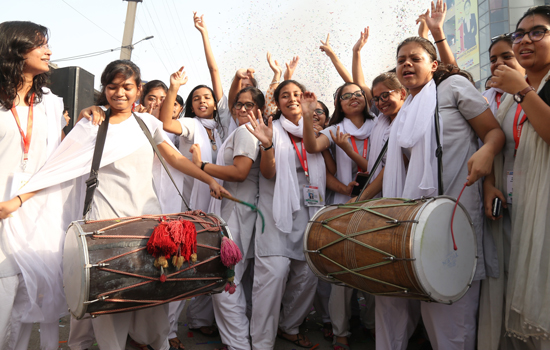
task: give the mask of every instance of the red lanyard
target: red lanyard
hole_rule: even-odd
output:
[[[497,110],[500,106],[501,102],[501,98],[503,93],[497,92],[496,96],[495,100],[496,98],[497,106]]]
[[[520,104],[518,104],[517,107],[514,119],[513,135],[515,143],[515,148],[516,152],[518,148],[522,130],[524,122],[525,122],[527,117],[525,113],[523,117],[519,123],[518,124],[518,120],[522,110],[522,108]]]
[[[300,152],[291,134],[289,132],[288,134],[293,144],[302,167],[304,169],[305,175],[309,178],[308,168],[307,157],[307,153],[303,142],[301,143],[302,153],[301,155]]]
[[[20,132],[23,144],[24,158],[25,164],[28,159],[28,155],[32,136],[33,120],[33,109],[34,93],[31,97],[30,102],[28,115],[27,122],[27,131],[26,136],[22,129],[18,115],[15,105],[10,109],[14,117]]]
[[[368,151],[368,138],[365,140],[364,141],[363,148],[363,152],[362,157],[365,159],[367,159]],[[355,140],[355,138],[352,134],[351,137],[351,141],[353,148],[356,153],[359,153],[358,150]],[[358,172],[363,172],[359,165],[358,166]],[[366,148],[365,146],[365,142],[366,140]]]

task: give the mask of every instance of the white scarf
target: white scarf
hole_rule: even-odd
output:
[[[550,225],[550,147],[537,133],[528,120],[524,124],[514,165],[514,177],[513,188],[514,202],[512,210],[512,234],[509,277],[507,291],[506,330],[520,337],[541,337],[548,336],[550,332],[550,266],[550,241],[547,237]],[[539,93],[550,77],[550,70],[542,80],[537,92]]]
[[[298,125],[294,124],[281,115],[280,119],[273,122],[273,140],[275,151],[275,156],[276,176],[273,203],[273,216],[277,228],[283,232],[291,233],[293,225],[292,214],[300,209],[304,204],[299,202],[301,201],[300,191],[304,191],[299,185],[297,176],[295,163],[293,162],[295,150],[288,133],[300,138],[303,138],[303,119],[301,117]],[[319,190],[323,201],[325,196],[326,176],[325,164],[321,153],[313,154],[307,152],[307,158],[309,170],[310,184],[319,186]],[[318,207],[309,207],[310,218],[317,211]]]
[[[213,119],[209,119],[194,117],[195,122],[194,142],[199,145],[201,152],[201,157],[203,161],[212,163],[213,159],[212,154],[212,145],[206,129],[212,130],[217,148],[222,145],[220,136],[216,128],[218,123]],[[207,211],[210,201],[210,189],[208,185],[197,179],[193,179],[193,186],[190,198],[190,206],[192,210],[200,210]]]
[[[349,134],[360,140],[364,140],[364,145],[362,146],[368,148],[369,140],[374,123],[373,119],[366,119],[361,128],[357,128],[350,119],[344,117],[344,120],[337,125],[340,127],[340,132]],[[336,154],[337,172],[336,174],[339,181],[346,185],[353,181],[352,166],[353,168],[352,160],[338,145],[336,148]],[[346,203],[351,198],[348,194],[335,193],[334,203]]]
[[[390,133],[391,127],[391,119],[387,116],[380,112],[375,121],[372,132],[370,140],[370,148],[368,160],[368,170],[370,174],[374,165],[383,147],[385,142],[388,138]],[[371,179],[371,183],[378,176],[383,168],[382,162],[375,171]]]
[[[71,131],[42,167],[17,194],[44,189],[23,204],[10,218],[3,220],[4,229],[11,249],[23,275],[29,298],[21,307],[23,316],[22,321],[26,323],[38,322],[57,323],[60,316],[66,314],[67,306],[63,289],[62,272],[62,254],[66,228],[70,222],[81,218],[83,205],[82,188],[77,188],[73,191],[75,179],[82,184],[90,171],[98,127],[87,120],[81,120]],[[136,133],[143,133],[138,124],[129,119],[118,125],[109,126],[101,163],[102,167],[130,154],[148,142],[146,137],[135,139]],[[173,147],[169,139],[162,130],[162,123],[151,115],[139,113],[153,135],[158,128],[166,141]],[[170,213],[179,211],[181,203],[171,207],[165,204],[164,199],[159,195],[162,210]],[[172,167],[171,171],[178,184],[183,182],[182,174]],[[154,170],[162,165],[155,157],[154,162]],[[172,190],[171,197],[177,197]],[[57,114],[54,118],[58,119],[61,114]],[[131,127],[135,132],[128,132]]]
[[[434,113],[436,105],[437,92],[435,82],[431,79],[416,96],[409,95],[395,119],[391,128],[389,139],[389,144],[383,182],[383,194],[387,197],[418,198],[422,196],[427,197],[437,195],[437,160],[435,156],[436,144],[435,136]],[[403,159],[402,148],[412,148],[407,172]]]
[[[237,130],[239,128],[245,128],[245,125],[250,125],[250,123],[246,123],[233,130],[226,139],[218,150],[216,162],[216,165],[225,166],[225,162],[224,155],[226,147],[227,147],[228,141],[232,140],[233,135]],[[221,217],[221,207],[222,201],[214,198],[210,196],[210,201],[208,209],[208,213],[213,213]],[[224,180],[216,178],[214,179],[221,185],[219,186],[223,186]]]
[[[498,104],[496,100],[497,93],[503,94],[504,92],[503,90],[496,88],[490,88],[482,93],[482,94],[487,100],[489,104],[491,110],[494,116],[496,117],[498,109]]]

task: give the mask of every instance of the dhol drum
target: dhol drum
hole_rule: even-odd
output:
[[[175,214],[132,217],[95,221],[75,221],[69,226],[66,236],[63,257],[63,280],[65,293],[70,312],[75,318],[80,319],[88,312],[93,316],[112,313],[129,311],[216,292],[221,292],[226,282],[228,268],[223,265],[220,258],[220,251],[222,234],[231,239],[230,232],[222,219],[214,215],[197,211]],[[153,266],[155,258],[147,252],[146,246],[150,236],[161,217],[168,219],[177,219],[182,218],[194,223],[197,233],[197,261],[193,263],[186,262],[179,270],[171,264],[164,271],[166,279],[163,283],[160,277],[160,270]]]
[[[453,228],[457,249],[454,250],[451,228],[451,220],[456,200],[446,195],[429,199],[413,200],[385,198],[349,204],[326,206],[317,212],[308,225],[304,238],[304,248],[307,262],[316,275],[331,283],[343,283],[354,288],[377,295],[411,298],[448,304],[458,301],[468,290],[474,277],[477,261],[477,248],[476,235],[469,215],[462,205],[458,204],[453,222]]]

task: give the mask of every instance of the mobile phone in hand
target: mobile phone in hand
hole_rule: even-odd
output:
[[[497,197],[493,200],[492,209],[492,213],[493,217],[498,217],[501,215],[502,209],[502,201]]]
[[[350,195],[351,197],[355,197],[359,195],[364,186],[366,185],[369,175],[368,173],[357,173],[355,180],[359,185],[355,186],[352,190]]]

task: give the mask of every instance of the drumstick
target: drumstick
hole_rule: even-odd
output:
[[[265,226],[265,220],[262,212],[254,205],[236,198],[228,194],[222,192],[221,195],[225,198],[233,201],[237,203],[242,204],[249,207],[254,211],[255,211],[260,215],[262,222],[262,233],[264,232]]]

